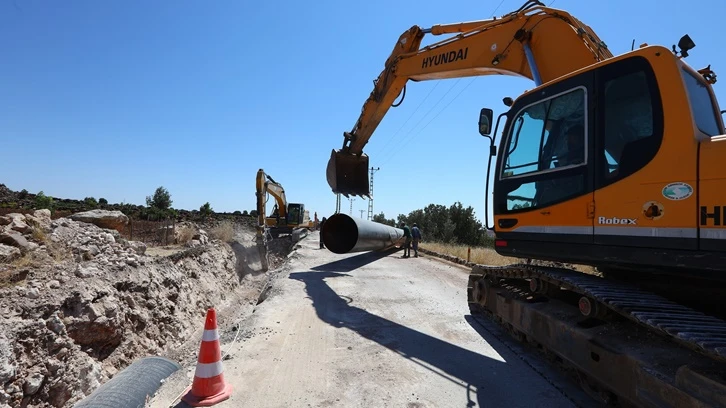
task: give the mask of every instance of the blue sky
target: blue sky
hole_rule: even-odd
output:
[[[25,189],[65,198],[104,197],[110,201],[140,204],[161,184],[171,192],[174,208],[197,209],[208,200],[216,211],[252,210],[255,205],[254,178],[261,167],[285,187],[289,202],[301,202],[321,216],[333,214],[336,200],[324,177],[331,149],[341,148],[343,132],[351,130],[398,36],[411,26],[485,19],[509,12],[521,6],[524,0],[390,2],[386,1],[348,2],[154,1],[85,1],[55,2],[0,0],[0,101],[1,182],[14,190]],[[529,79],[492,76],[409,83],[404,105],[390,110],[364,150],[371,156],[371,165],[382,168],[375,174],[374,211],[391,218],[432,203],[450,205],[456,201],[472,207],[483,221],[487,143],[477,132],[478,111],[485,106],[502,113],[504,96],[514,97],[534,85]],[[687,7],[674,1],[609,1],[605,4],[570,0],[554,0],[553,7],[567,10],[594,29],[615,55],[629,50],[632,42],[671,45],[687,32],[697,45],[687,61],[698,69],[711,63],[717,74],[726,74],[726,64],[719,33],[726,3],[719,1],[691,1]],[[357,197],[353,202],[353,216],[367,209],[367,201]],[[342,209],[348,214],[350,202],[343,196]],[[717,96],[722,96],[723,81],[715,85]],[[427,37],[425,44],[442,38]]]

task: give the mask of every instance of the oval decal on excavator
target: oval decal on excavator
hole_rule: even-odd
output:
[[[663,188],[662,193],[664,197],[670,200],[682,200],[687,198],[691,196],[693,192],[693,188],[689,184],[681,182],[675,182],[667,185]]]

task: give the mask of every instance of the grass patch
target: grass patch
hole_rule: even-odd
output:
[[[196,234],[196,230],[193,228],[188,226],[184,226],[178,229],[178,243],[181,244],[185,244],[190,241],[191,241],[195,234]]]
[[[40,226],[37,225],[33,227],[32,234],[33,239],[38,242],[42,243],[46,243],[47,241],[47,236],[46,234]]]
[[[507,257],[497,254],[493,249],[485,247],[472,247],[465,245],[430,242],[420,243],[418,247],[441,254],[454,256],[464,260],[468,260],[468,249],[471,248],[471,253],[470,262],[478,264],[499,266],[522,262],[522,260],[515,258]]]
[[[451,244],[432,242],[420,243],[418,247],[441,254],[446,255],[454,256],[467,261],[467,253],[469,248],[471,248],[471,256],[469,261],[477,264],[495,266],[503,266],[512,264],[525,263],[527,259],[523,258],[507,257],[498,254],[494,249],[485,247],[470,247],[466,245]],[[589,274],[600,275],[594,267],[587,265],[571,264],[575,270]]]
[[[231,221],[225,220],[210,230],[210,236],[211,238],[220,240],[224,242],[231,242],[234,238],[234,226]]]

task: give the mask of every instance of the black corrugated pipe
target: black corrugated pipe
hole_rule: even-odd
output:
[[[324,224],[321,233],[325,247],[332,252],[339,254],[369,251],[387,249],[399,243],[403,238],[403,229],[392,227],[388,225],[362,219],[358,219],[342,213],[337,213],[328,218]]]
[[[146,406],[146,399],[155,394],[161,385],[162,381],[181,368],[177,362],[163,357],[153,356],[138,360],[117,374],[110,380],[102,385],[91,394],[76,404],[73,408],[142,408]]]

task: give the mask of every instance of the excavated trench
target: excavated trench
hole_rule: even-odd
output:
[[[266,272],[260,270],[260,256],[254,242],[254,231],[239,226],[231,243],[206,238],[192,248],[182,245],[164,248],[149,248],[141,253],[121,238],[91,224],[62,219],[47,224],[43,231],[46,240],[20,260],[0,265],[0,277],[5,277],[0,288],[0,407],[70,407],[83,400],[133,363],[154,355],[181,362],[196,359],[205,313],[210,306],[217,309],[219,331],[237,330],[240,321],[251,314],[255,306],[263,301],[270,287],[270,281],[295,246],[291,239],[270,242],[268,256],[270,269]],[[96,246],[95,256],[87,257],[89,246]]]

